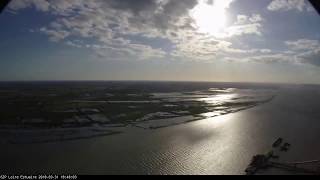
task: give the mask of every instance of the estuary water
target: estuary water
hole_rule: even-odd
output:
[[[1,173],[25,173],[30,174],[34,173],[75,174],[243,174],[252,157],[257,154],[262,154],[271,150],[272,143],[279,137],[292,144],[291,150],[286,153],[281,152],[279,161],[286,162],[302,161],[320,159],[320,145],[319,141],[320,133],[320,86],[282,85],[277,88],[276,98],[271,101],[249,109],[206,119],[164,128],[154,129],[127,128],[124,133],[114,135],[69,141],[29,144],[8,144],[1,146],[0,153],[1,164],[0,165]],[[269,173],[278,173],[273,171]]]

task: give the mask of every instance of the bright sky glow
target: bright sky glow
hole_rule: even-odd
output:
[[[199,31],[203,33],[207,33],[211,35],[215,36],[222,32],[224,29],[226,25],[226,19],[227,21],[226,13],[226,9],[228,6],[228,1],[215,1],[211,3],[209,3],[206,1],[200,1],[198,5],[191,11],[191,15],[195,20],[196,25]]]

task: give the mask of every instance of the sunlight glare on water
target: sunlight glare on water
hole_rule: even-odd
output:
[[[218,105],[222,103],[227,101],[231,101],[233,99],[238,97],[238,94],[221,94],[217,95],[211,96],[207,98],[202,98],[198,100],[200,101],[204,101],[205,103],[210,104]]]

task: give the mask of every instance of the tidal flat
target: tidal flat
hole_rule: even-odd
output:
[[[92,137],[113,135],[121,133],[125,133],[128,128],[141,128],[147,130],[158,129],[191,122],[245,110],[272,101],[276,96],[276,89],[271,88],[267,89],[250,87],[225,86],[212,84],[191,84],[187,85],[180,83],[169,85],[165,83],[142,83],[132,84],[123,82],[113,83],[102,82],[98,83],[89,82],[55,83],[41,82],[28,84],[22,83],[14,83],[2,84],[0,95],[0,131],[2,143],[39,143],[59,141],[66,141]]]

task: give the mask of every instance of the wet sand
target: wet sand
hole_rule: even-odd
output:
[[[292,144],[292,149],[287,153],[281,154],[281,161],[300,161],[320,159],[320,145],[319,141],[320,133],[320,89],[315,87],[309,88],[299,86],[297,87],[283,88],[272,102],[255,107],[251,109],[231,114],[171,127],[153,130],[144,130],[136,128],[130,129],[125,133],[116,135],[82,140],[40,144],[8,145],[1,146],[0,155],[1,164],[0,165],[1,173],[19,174],[24,173],[30,174],[35,173],[76,174],[243,174],[253,155],[264,153],[270,150],[273,142],[280,137]],[[268,173],[275,173],[273,170]]]

